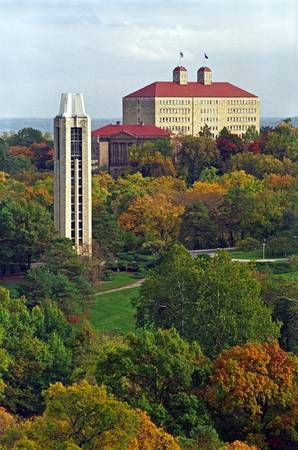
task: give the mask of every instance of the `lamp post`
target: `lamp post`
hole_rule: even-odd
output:
[[[265,240],[262,244],[262,259],[265,259],[265,250],[266,244]]]

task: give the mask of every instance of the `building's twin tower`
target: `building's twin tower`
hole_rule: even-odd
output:
[[[60,237],[66,237],[72,240],[74,246],[78,254],[91,256],[92,250],[92,222],[91,175],[91,130],[90,119],[85,111],[84,102],[82,94],[68,94],[61,94],[60,109],[58,114],[54,120],[54,144],[55,150],[54,171],[55,175],[54,192],[54,219],[55,225]]]

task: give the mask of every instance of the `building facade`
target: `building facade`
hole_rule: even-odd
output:
[[[209,127],[214,137],[225,127],[233,134],[242,135],[251,127],[260,130],[260,101],[257,96],[227,82],[212,82],[212,71],[207,67],[201,67],[197,72],[197,82],[188,81],[187,71],[185,67],[180,66],[173,69],[173,82],[155,82],[140,89],[128,95],[123,98],[123,124],[130,124],[136,123],[153,124],[158,127],[169,130],[175,134],[185,134],[198,135],[205,125]]]
[[[160,139],[169,138],[171,133],[167,130],[156,127],[153,125],[145,125],[141,124],[135,125],[129,125],[111,124],[92,131],[92,168],[95,173],[99,170],[107,170],[113,177],[117,177],[123,175],[128,165],[128,158],[129,146],[134,145],[142,146],[147,141],[153,142]]]
[[[90,117],[86,114],[82,94],[68,94],[61,94],[60,109],[54,120],[54,146],[55,150],[54,165],[54,222],[60,237],[65,237],[71,239],[78,255],[92,255],[92,216],[91,173],[91,134]]]

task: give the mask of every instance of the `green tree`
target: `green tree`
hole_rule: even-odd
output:
[[[30,146],[34,143],[40,143],[44,141],[44,139],[41,131],[30,127],[28,127],[20,130],[15,134],[11,136],[7,139],[9,145],[17,145]]]
[[[93,216],[92,229],[93,237],[97,242],[99,246],[99,250],[105,258],[117,255],[123,246],[123,237],[122,232],[118,224],[115,216],[110,206],[99,204],[101,205],[96,206],[93,212]]]
[[[256,278],[256,274],[253,268],[247,264],[233,262],[229,256],[223,252],[212,258],[204,257],[192,258],[183,247],[174,246],[165,256],[162,262],[145,281],[141,288],[139,297],[136,302],[137,312],[137,322],[139,326],[146,326],[150,325],[167,328],[175,327],[186,339],[197,340],[201,345],[205,354],[209,356],[214,356],[224,349],[237,344],[242,344],[251,340],[262,341],[278,337],[280,326],[272,321],[270,309],[262,303],[260,292],[260,285]]]
[[[217,245],[217,235],[218,231],[216,225],[209,215],[208,207],[203,202],[199,202],[187,206],[182,216],[180,228],[179,239],[188,249],[198,249],[212,247]]]
[[[0,264],[3,272],[8,266],[20,264],[26,265],[29,269],[33,258],[41,256],[46,250],[54,235],[54,227],[50,215],[47,210],[38,204],[21,198],[17,200],[8,198],[0,201]]]
[[[191,184],[199,178],[201,173],[204,168],[212,166],[217,162],[219,155],[215,142],[211,138],[203,136],[196,137],[190,136],[185,136],[177,138],[177,163],[176,161],[178,175],[182,176],[186,180],[188,184]]]
[[[89,269],[84,263],[84,259],[77,256],[73,250],[71,241],[67,239],[58,239],[52,242],[42,259],[43,266],[38,268],[33,268],[27,272],[20,286],[19,291],[21,295],[25,295],[31,307],[41,303],[46,299],[50,299],[56,302],[59,307],[68,315],[81,313],[85,306],[87,300],[93,293],[93,289],[87,277],[89,274]]]
[[[262,278],[262,296],[264,301],[272,310],[273,318],[281,322],[281,328],[279,342],[281,346],[285,351],[294,353],[298,356],[298,283],[293,280],[288,280],[268,274]]]
[[[157,424],[165,426],[167,430],[176,434],[191,435],[199,425],[211,424],[205,407],[191,391],[195,379],[198,387],[206,377],[208,372],[208,364],[196,343],[189,344],[181,338],[175,330],[159,330],[153,331],[146,331],[139,335],[131,334],[127,336],[127,345],[108,352],[99,360],[97,367],[97,381],[106,384],[115,395],[136,407],[146,410]]]
[[[1,347],[9,358],[8,371],[2,376],[5,384],[4,396],[1,403],[10,410],[25,417],[43,411],[42,390],[48,387],[51,382],[59,380],[65,382],[69,380],[72,367],[72,348],[74,340],[74,334],[72,328],[67,322],[63,314],[53,303],[47,302],[30,310],[26,305],[24,299],[10,299],[8,292],[4,290],[0,292],[0,327],[3,331],[3,338]]]

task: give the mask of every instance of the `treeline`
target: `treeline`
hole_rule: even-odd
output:
[[[192,258],[183,246],[175,246],[164,253],[159,264],[147,277],[135,301],[138,333],[126,335],[107,335],[94,330],[84,317],[74,327],[67,312],[62,313],[63,299],[50,299],[36,292],[34,302],[30,297],[10,298],[8,291],[0,288],[1,374],[0,444],[5,448],[56,449],[60,448],[105,449],[184,449],[195,450],[270,449],[291,450],[297,447],[297,390],[298,358],[292,352],[298,352],[297,329],[297,283],[283,282],[270,276],[260,277],[253,266],[232,261],[225,252],[217,256]],[[78,273],[79,258],[74,255],[66,259],[63,272]],[[48,258],[47,269],[57,260],[57,247]]]
[[[297,447],[297,406],[298,294],[297,282],[258,272],[253,266],[234,262],[224,252],[215,257],[190,258],[187,249],[213,247],[237,246],[246,249],[259,248],[265,239],[267,255],[289,255],[297,249],[297,180],[298,130],[286,122],[273,129],[265,130],[258,137],[251,129],[242,139],[223,130],[215,142],[206,127],[199,137],[178,137],[171,143],[167,141],[132,148],[127,175],[114,180],[105,172],[93,177],[93,227],[94,249],[92,258],[80,258],[74,254],[70,241],[57,239],[53,226],[52,155],[44,148],[40,166],[34,149],[36,145],[52,147],[50,141],[36,130],[25,129],[14,135],[4,136],[0,142],[0,266],[3,275],[23,270],[25,274],[15,299],[4,289],[0,289],[0,388],[1,394],[0,425],[0,447],[19,449],[180,449],[267,449],[292,450]],[[118,269],[142,271],[146,279],[135,302],[137,332],[128,336],[103,334],[93,329],[88,322],[88,310],[96,285],[108,271]],[[297,257],[288,262],[297,271]]]

